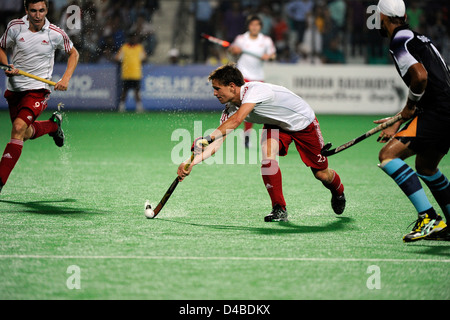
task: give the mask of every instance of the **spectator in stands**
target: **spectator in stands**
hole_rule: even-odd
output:
[[[340,47],[341,43],[341,41],[338,36],[330,42],[329,48],[327,48],[323,51],[322,58],[323,63],[332,64],[344,64],[346,60],[345,59],[344,53]]]
[[[115,57],[116,61],[121,62],[121,70],[122,90],[118,110],[120,112],[126,112],[125,101],[129,90],[134,89],[136,105],[136,112],[144,112],[140,94],[141,82],[143,76],[142,71],[142,63],[146,58],[146,53],[144,47],[140,42],[139,34],[133,33],[128,36],[127,41],[119,50]]]
[[[209,51],[210,43],[201,39],[200,36],[203,32],[204,33],[212,35],[214,33],[213,30],[212,18],[213,12],[213,6],[209,0],[198,0],[191,3],[191,12],[193,15],[195,20],[194,43],[194,62],[202,62],[206,61]]]
[[[348,5],[349,28],[348,33],[350,37],[351,51],[351,55],[354,56],[358,55],[361,56],[365,53],[363,51],[365,38],[366,22],[367,17],[366,14],[366,8],[363,3],[359,0],[350,0]]]
[[[306,29],[307,25],[307,16],[313,9],[314,4],[312,0],[295,0],[287,3],[286,8],[285,7],[287,16],[291,19],[293,29],[297,35],[297,43],[301,43],[303,40],[304,33]]]
[[[329,11],[334,25],[332,30],[335,30],[335,36],[342,35],[342,34],[344,30],[346,22],[346,2],[343,0],[333,0],[332,2],[328,4]]]
[[[311,12],[307,18],[307,26],[303,38],[303,42],[299,46],[300,51],[305,60],[309,63],[316,63],[320,62],[315,60],[317,56],[318,58],[322,51],[322,35],[318,28],[317,21],[323,21],[321,20],[316,20],[315,16]]]
[[[23,1],[0,0],[0,20],[2,25],[0,27],[0,32],[2,35],[6,28],[7,24],[7,22],[13,19],[17,18],[21,18],[23,15]],[[54,21],[56,20],[52,20],[50,21]]]
[[[429,27],[429,29],[428,33],[433,43],[440,52],[442,52],[444,47],[445,47],[445,42],[448,41],[448,36],[447,27],[444,25],[443,20],[443,16],[442,11],[437,11],[435,14],[435,23]]]
[[[258,16],[261,18],[262,22],[262,26],[261,33],[265,35],[270,36],[274,23],[274,16],[271,7],[267,4],[265,4],[260,7],[258,11],[259,11]]]
[[[286,21],[285,21],[280,13],[277,13],[274,18],[274,24],[272,28],[272,32],[271,32],[275,45],[277,52],[281,52],[285,50],[286,47],[289,51],[288,43],[289,31],[289,27]]]
[[[143,45],[147,54],[148,55],[152,55],[156,48],[157,44],[157,40],[154,25],[148,20],[146,20],[145,14],[140,14],[135,22],[130,29],[130,33],[139,34]]]
[[[407,17],[407,21],[411,29],[417,32],[419,31],[419,29],[421,22],[421,17],[424,17],[424,13],[422,9],[418,5],[417,1],[413,1],[406,11]]]
[[[240,1],[232,1],[231,8],[226,11],[224,15],[223,24],[224,29],[226,33],[225,34],[226,40],[232,42],[245,28],[245,24],[246,18],[242,12]]]

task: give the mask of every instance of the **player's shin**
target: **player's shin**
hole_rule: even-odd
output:
[[[325,187],[330,190],[333,195],[339,196],[343,194],[344,192],[344,187],[341,181],[340,177],[334,170],[330,169],[332,176],[331,182],[322,182]]]
[[[36,139],[44,135],[55,132],[58,128],[57,124],[56,123],[49,120],[45,120],[47,121],[36,121],[32,124],[30,125],[33,127],[34,133],[30,139]]]
[[[446,176],[438,169],[438,172],[432,176],[426,176],[418,174],[418,175],[426,184],[429,188],[437,202],[441,208],[445,216],[447,223],[450,223],[450,183]]]
[[[262,162],[261,171],[263,180],[272,202],[272,207],[275,207],[275,205],[280,205],[284,209],[286,208],[286,204],[283,193],[282,186],[282,177],[280,169],[277,161],[269,159],[270,160],[263,160]]]
[[[323,185],[328,189],[329,189],[332,195],[331,204],[332,208],[335,213],[339,215],[343,213],[345,209],[346,205],[346,199],[344,193],[344,187],[341,181],[340,177],[333,169],[327,168],[328,169],[318,171],[313,169],[314,174],[317,179],[321,180]]]
[[[418,177],[415,171],[400,158],[396,158],[396,159],[384,161],[378,166],[392,178],[412,203],[420,216],[425,216],[426,213],[430,219],[436,219],[437,215],[436,212],[429,201],[426,195]]]
[[[7,144],[0,162],[0,180],[3,186],[5,185],[8,179],[10,174],[14,168],[21,155],[23,147],[23,140],[11,139],[10,143]]]

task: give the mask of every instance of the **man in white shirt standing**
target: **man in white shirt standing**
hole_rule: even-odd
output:
[[[210,74],[209,79],[212,83],[214,94],[222,104],[227,104],[221,118],[221,125],[208,136],[197,138],[193,144],[195,155],[193,161],[187,160],[178,167],[178,175],[181,181],[190,173],[194,165],[198,164],[212,155],[220,148],[226,135],[238,127],[244,120],[254,123],[264,124],[264,133],[261,141],[263,153],[261,171],[263,180],[272,202],[272,212],[264,218],[266,222],[277,221],[287,221],[286,203],[283,195],[281,173],[276,156],[286,156],[290,145],[293,141],[305,165],[311,168],[313,174],[332,194],[331,204],[335,214],[342,214],[345,208],[345,202],[344,187],[338,174],[328,167],[328,159],[320,154],[324,144],[319,124],[311,107],[303,99],[284,87],[266,83],[256,82],[245,83],[242,74],[235,65],[229,64],[217,69]],[[190,163],[189,169],[185,169],[186,163]]]
[[[0,63],[8,65],[7,49],[11,54],[11,71],[5,71],[8,81],[7,89],[4,95],[8,103],[12,125],[11,141],[7,144],[0,162],[0,191],[6,183],[22,152],[24,141],[37,138],[47,134],[53,137],[55,143],[59,148],[64,145],[64,134],[61,128],[62,118],[61,113],[55,112],[48,121],[35,121],[46,108],[50,93],[50,86],[34,79],[18,76],[19,69],[50,81],[53,72],[55,49],[64,50],[68,55],[68,61],[66,70],[62,78],[54,86],[54,90],[66,91],[77,64],[79,55],[76,49],[64,31],[51,23],[46,18],[48,11],[48,0],[24,0],[26,15],[21,19],[15,19],[10,22],[0,40]]]
[[[262,21],[260,17],[256,15],[252,15],[247,18],[247,27],[248,31],[244,34],[238,35],[231,45],[229,50],[234,55],[240,55],[236,65],[243,75],[245,82],[256,81],[264,82],[265,79],[263,67],[264,61],[272,60],[276,58],[276,48],[271,38],[261,33],[262,25]],[[244,129],[245,145],[248,149],[249,145],[250,129],[252,128],[252,124],[248,122],[244,122]]]

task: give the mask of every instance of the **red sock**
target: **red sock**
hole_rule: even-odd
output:
[[[282,186],[282,178],[281,171],[278,164],[277,160],[266,160],[262,162],[261,171],[263,180],[272,202],[272,208],[277,204],[281,206],[284,209],[286,209],[286,203],[283,195]]]
[[[3,185],[6,183],[11,172],[14,168],[21,154],[23,146],[23,141],[14,139],[11,139],[10,143],[8,143],[6,147],[0,162],[0,179]]]
[[[32,124],[30,125],[34,128],[34,133],[31,139],[36,139],[44,135],[55,132],[56,131],[58,127],[56,123],[52,121],[48,120],[44,121],[36,121]]]
[[[333,179],[331,183],[329,184],[327,184],[323,183],[323,185],[331,191],[333,195],[341,196],[344,192],[344,187],[338,174],[333,170]]]

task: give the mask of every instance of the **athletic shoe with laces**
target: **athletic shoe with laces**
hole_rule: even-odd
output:
[[[343,194],[339,196],[335,195],[333,195],[331,201],[331,205],[334,212],[338,215],[342,214],[344,212],[346,204],[346,199],[344,194]]]
[[[287,222],[288,220],[288,215],[287,210],[285,210],[278,204],[273,207],[272,211],[269,215],[265,216],[264,221],[267,222],[276,222],[280,221]]]
[[[419,216],[419,218],[414,222],[415,224],[411,232],[404,236],[403,239],[404,242],[411,242],[420,240],[430,236],[434,233],[440,231],[446,227],[446,225],[442,219],[438,214],[436,219],[429,219],[428,213],[423,216]]]
[[[60,147],[64,146],[65,136],[63,131],[61,127],[62,123],[62,116],[60,112],[56,111],[55,111],[49,120],[55,122],[59,128],[53,133],[48,134],[53,138],[53,139],[55,143],[58,147]]]

